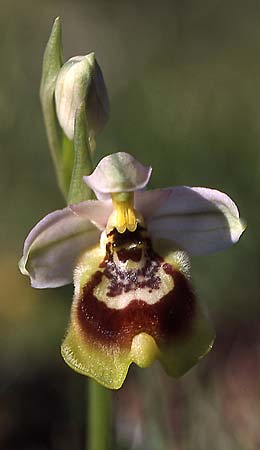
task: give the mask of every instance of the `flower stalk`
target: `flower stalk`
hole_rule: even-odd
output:
[[[89,379],[87,385],[88,389],[87,394],[87,404],[88,408],[87,413],[88,418],[87,429],[86,450],[110,450],[112,441],[112,392],[99,384],[96,381]]]

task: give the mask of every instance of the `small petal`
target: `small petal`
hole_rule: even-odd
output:
[[[102,231],[106,228],[107,223],[108,219],[111,214],[113,210],[112,202],[111,200],[105,201],[98,201],[93,200],[89,201],[82,202],[70,205],[70,209],[77,215],[85,219],[85,220],[90,219],[95,226]]]
[[[149,221],[169,198],[171,194],[171,189],[156,189],[152,190],[144,191],[139,191],[135,193],[134,205],[136,210],[140,212],[146,221]]]
[[[101,160],[94,171],[90,176],[85,176],[84,180],[95,193],[98,199],[104,200],[109,199],[111,193],[126,192],[130,192],[143,189],[148,183],[151,175],[152,169],[150,166],[144,166],[128,153],[120,152],[107,156]]]
[[[101,204],[97,201],[87,201],[77,205],[73,205],[49,214],[38,223],[31,231],[25,241],[23,255],[19,265],[22,273],[30,276],[32,286],[37,288],[56,287],[71,283],[73,278],[73,271],[78,257],[81,252],[90,246],[98,242],[100,235],[100,231],[91,221],[92,219],[99,224],[100,230],[105,221],[101,213],[101,208],[104,207],[104,214],[109,214],[111,206],[107,204]]]
[[[148,225],[149,231],[154,239],[161,238],[168,239],[174,242],[176,246],[183,249],[193,255],[198,255],[210,253],[222,250],[238,241],[238,240],[245,228],[244,224],[239,218],[239,212],[234,202],[225,194],[219,191],[207,188],[194,188],[182,186],[166,189],[170,194],[162,204],[161,207],[157,208],[153,217],[151,217]]]

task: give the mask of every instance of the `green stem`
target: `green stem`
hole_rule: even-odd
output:
[[[87,401],[88,408],[87,412],[88,418],[88,432],[86,446],[86,450],[108,450],[111,448],[112,420],[111,421],[112,406],[111,402],[112,398],[111,391],[105,388],[90,378],[88,381],[88,392]]]

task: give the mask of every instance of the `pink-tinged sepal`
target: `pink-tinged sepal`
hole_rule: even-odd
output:
[[[43,218],[31,231],[27,237],[24,244],[23,255],[20,261],[19,266],[22,273],[29,276],[33,287],[38,288],[58,287],[73,282],[73,271],[80,253],[85,250],[85,248],[93,245],[99,241],[101,231],[104,229],[108,218],[112,210],[111,202],[105,202],[90,200],[81,203],[69,206],[63,209],[52,212]]]
[[[70,328],[62,346],[62,354],[66,362],[77,371],[93,378],[100,383],[112,389],[120,388],[126,376],[129,366],[133,362],[142,367],[149,367],[157,358],[172,376],[180,376],[191,367],[211,348],[214,337],[214,333],[204,316],[192,290],[189,278],[189,265],[186,254],[179,251],[165,254],[163,242],[158,243],[155,252],[146,231],[140,227],[133,233],[127,231],[121,234],[114,230],[108,236],[106,248],[96,247],[84,254],[80,260],[74,275],[75,289]]]
[[[186,251],[191,255],[201,255],[220,251],[237,242],[245,229],[245,223],[240,219],[238,208],[228,195],[222,192],[213,189],[196,187],[180,186],[150,192],[157,193],[160,204],[156,200],[154,204],[154,214],[149,216],[149,221],[148,228],[154,239],[163,238],[167,239],[172,242],[175,247],[180,248]],[[145,196],[140,200],[145,202]]]
[[[84,180],[95,193],[98,199],[105,200],[109,199],[112,193],[133,192],[145,188],[149,181],[151,175],[152,169],[150,166],[144,166],[131,155],[124,152],[118,152],[103,158],[99,163],[91,175],[83,177]]]

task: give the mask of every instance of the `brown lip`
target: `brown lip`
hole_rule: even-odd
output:
[[[115,267],[112,256],[112,251],[108,244],[108,252],[105,259],[100,265],[101,270],[98,270],[84,287],[82,298],[78,300],[76,319],[87,341],[102,345],[118,346],[130,348],[133,337],[141,332],[145,332],[154,337],[158,345],[166,343],[173,338],[186,336],[190,332],[196,312],[196,299],[190,284],[183,274],[177,271],[169,264],[164,263],[161,257],[152,251],[150,241],[146,239],[144,243],[148,255],[146,267],[139,270],[146,270],[143,287],[149,287],[151,294],[154,289],[158,289],[160,284],[157,274],[160,267],[173,278],[174,285],[173,289],[152,306],[141,300],[135,298],[135,291],[137,287],[135,283],[134,270],[128,286],[127,279],[129,273]],[[127,289],[133,293],[133,299],[125,308],[119,309],[109,308],[106,304],[95,297],[94,290],[101,282],[104,275],[110,280],[110,288],[107,296],[115,297]],[[122,260],[139,258],[139,252],[120,248]],[[120,235],[120,243],[122,247],[124,239],[129,237]]]

